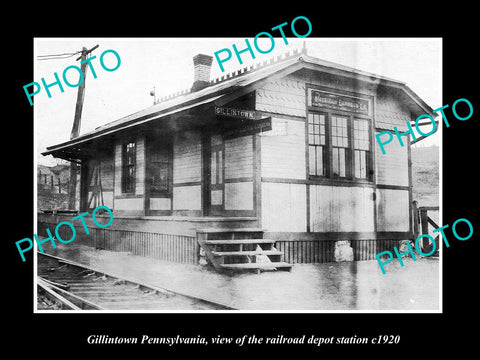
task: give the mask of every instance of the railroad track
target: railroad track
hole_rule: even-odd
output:
[[[37,252],[37,303],[38,309],[63,310],[238,310],[225,304],[164,288],[141,283],[131,280],[118,277],[66,259],[43,253]]]

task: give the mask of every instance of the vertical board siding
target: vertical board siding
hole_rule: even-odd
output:
[[[171,199],[169,198],[150,198],[150,210],[170,210],[171,208]]]
[[[335,262],[334,256],[335,240],[303,240],[283,241],[276,241],[275,247],[284,253],[283,258],[284,261],[292,264],[299,263],[318,263]],[[376,260],[375,254],[385,251],[393,251],[394,246],[399,246],[401,240],[371,240],[352,240],[351,245],[353,249],[354,261]]]
[[[261,173],[262,177],[297,179],[305,179],[306,175],[305,164],[305,123],[302,121],[289,120],[277,118],[272,118],[272,130],[265,132],[261,134]],[[280,135],[276,135],[275,128],[282,128],[283,133]]]
[[[253,210],[253,182],[241,182],[237,183],[225,183],[225,210]]]
[[[202,164],[201,151],[201,137],[199,132],[189,131],[182,133],[177,133],[174,138],[173,157],[173,183],[177,183],[196,182],[201,181],[201,168]]]
[[[102,192],[103,200],[103,204],[113,210],[114,206],[113,191],[107,191],[103,190]],[[95,208],[95,204],[94,201],[92,201],[89,208],[91,209]],[[88,192],[88,199],[90,199],[92,195],[92,191]]]
[[[276,183],[262,182],[261,194],[262,198],[261,204],[262,210],[262,227],[273,232],[280,232],[284,231],[289,232],[305,232],[307,223],[306,216],[306,184]]]
[[[115,200],[114,198],[114,205],[115,209],[120,210],[135,210],[140,211],[144,209],[144,202],[143,198],[128,198],[120,199],[116,198]]]
[[[409,141],[407,137],[403,137],[404,144],[403,148],[394,136],[394,141],[384,145],[385,154],[383,154],[378,141],[375,141],[375,151],[376,157],[375,161],[376,173],[376,180],[377,184],[409,186],[408,171],[408,146],[405,144]],[[387,136],[383,135],[379,138],[382,140],[386,140]],[[377,130],[375,134],[379,134],[381,131]]]
[[[180,263],[191,264],[197,264],[199,248],[195,237],[170,234],[149,233],[149,232],[97,228],[93,227],[87,227],[89,234],[87,235],[84,226],[75,226],[76,236],[72,242],[79,244],[104,250],[120,252],[126,252],[136,255]],[[47,236],[45,228],[49,228],[54,237],[56,224],[50,223],[38,222],[38,236]],[[61,239],[68,240],[72,237],[72,229],[68,226],[62,226],[58,230]],[[44,249],[52,247],[50,243],[45,243]]]
[[[367,231],[374,231],[374,212],[373,189],[369,187],[351,187],[312,185],[310,187],[310,224],[312,232],[332,232]]]
[[[96,165],[100,164],[100,178],[103,191],[104,190],[111,191],[114,189],[114,185],[113,181],[114,179],[115,161],[114,156],[103,156],[95,160],[88,160],[88,172],[89,170],[88,178],[90,178],[90,183],[88,184],[90,187],[94,186],[94,179],[93,172]]]
[[[199,247],[195,237],[179,235],[153,233],[138,231],[106,229],[88,227],[88,236],[83,225],[75,226],[76,236],[74,240],[75,243],[104,250],[130,253],[134,255],[149,257],[155,259],[187,264],[198,264]],[[334,262],[334,250],[336,240],[278,240],[275,244],[276,248],[284,253],[283,260],[289,263],[317,263]],[[391,240],[387,239],[377,240],[369,239],[367,240],[351,240],[355,261],[374,260],[376,254],[385,251],[393,251],[394,246],[399,247],[401,240]],[[56,223],[39,222],[37,232],[41,236],[46,236],[46,228],[50,229],[53,236]],[[57,230],[61,238],[68,241],[72,236],[72,232],[69,226],[62,226]],[[46,242],[43,247],[46,250],[52,247],[50,243]]]
[[[114,195],[117,196],[121,195],[122,191],[121,186],[122,164],[122,144],[118,142],[115,146],[114,163],[115,168],[114,175]]]
[[[201,201],[201,191],[202,189],[200,185],[193,186],[175,186],[173,189],[173,210],[201,210],[202,206]]]
[[[145,138],[138,138],[136,141],[136,163],[135,170],[136,174],[135,189],[135,195],[141,195],[145,194],[145,169],[146,163],[145,158],[146,154],[145,149]]]
[[[382,189],[377,189],[377,227],[378,231],[409,231],[409,190],[404,190]]]
[[[253,135],[241,137],[229,140],[225,140],[225,179],[233,179],[245,177],[253,177]]]
[[[103,249],[108,250],[122,252],[128,252],[136,255],[180,263],[196,264],[198,251],[196,239],[193,237],[177,235],[152,233],[144,232],[120,230],[110,230],[104,229],[105,240]]]

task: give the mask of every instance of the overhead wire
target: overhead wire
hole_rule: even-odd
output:
[[[82,52],[83,51],[76,51],[78,52],[70,53],[57,54],[43,55],[39,55],[37,56],[37,60],[44,60],[63,59],[68,58],[76,55]]]

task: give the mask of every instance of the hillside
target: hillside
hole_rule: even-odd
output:
[[[439,206],[439,158],[440,154],[438,146],[432,146],[428,147],[411,147],[412,163],[413,200],[417,200],[419,206]]]
[[[63,210],[68,209],[68,193],[70,173],[70,165],[61,164],[53,166],[37,165],[37,206],[38,210],[52,210],[50,209]]]

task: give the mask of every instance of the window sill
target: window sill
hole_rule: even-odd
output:
[[[145,196],[143,195],[139,195],[131,193],[121,193],[123,194],[113,196],[116,199],[120,199],[137,198],[142,198]]]
[[[310,184],[332,184],[339,185],[337,184],[352,185],[361,185],[374,186],[374,182],[370,180],[353,179],[341,178],[329,178],[323,177],[309,176],[308,180]]]

